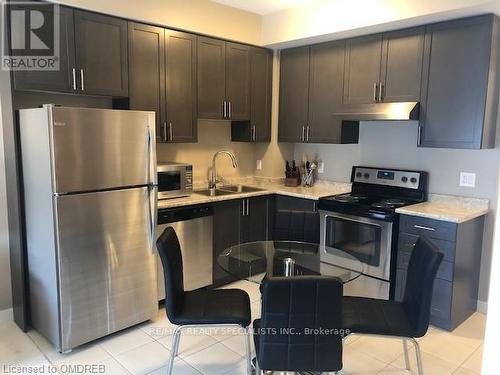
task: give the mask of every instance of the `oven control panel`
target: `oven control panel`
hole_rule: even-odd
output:
[[[419,172],[404,171],[387,169],[381,169],[361,167],[356,167],[354,171],[353,182],[374,184],[407,188],[412,189],[419,189],[421,176]]]

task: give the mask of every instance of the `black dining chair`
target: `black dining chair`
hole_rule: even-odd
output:
[[[289,210],[277,210],[275,214],[274,222],[273,240],[296,241],[319,244],[320,236],[320,221],[318,212],[313,212],[295,211],[291,209]]]
[[[419,237],[414,247],[409,263],[404,296],[402,302],[359,297],[343,297],[343,327],[353,333],[402,337],[406,369],[410,370],[407,341],[409,339],[415,345],[418,373],[423,375],[423,367],[419,344],[415,339],[424,336],[428,329],[429,323],[434,280],[443,258],[437,247],[423,237]]]
[[[196,327],[231,326],[242,327],[245,331],[245,341],[247,361],[247,374],[250,375],[252,371],[250,345],[250,335],[249,326],[251,322],[250,300],[247,292],[237,289],[228,289],[214,290],[200,289],[192,291],[184,291],[183,280],[183,267],[181,250],[177,235],[172,227],[167,227],[157,240],[156,244],[162,264],[164,273],[166,296],[166,311],[169,321],[177,326],[173,334],[171,354],[167,370],[168,375],[172,374],[174,360],[177,355],[181,333],[183,329]]]
[[[303,277],[284,277],[268,279],[263,286],[261,319],[255,320],[253,324],[256,355],[257,374],[265,374],[265,371],[303,371],[336,372],[342,369],[342,338],[341,333],[342,316],[341,312],[343,288],[342,282],[336,278],[317,276],[307,276]]]

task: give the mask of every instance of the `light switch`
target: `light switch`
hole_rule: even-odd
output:
[[[476,173],[462,172],[460,174],[460,183],[459,185],[463,187],[475,187],[476,183]]]
[[[257,160],[256,165],[256,169],[258,170],[262,170],[262,160]]]

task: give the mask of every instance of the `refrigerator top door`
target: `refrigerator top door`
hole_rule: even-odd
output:
[[[132,186],[152,185],[156,184],[155,117],[155,112],[97,109],[61,107],[48,106],[53,165],[53,180],[54,192],[60,194],[101,190]]]

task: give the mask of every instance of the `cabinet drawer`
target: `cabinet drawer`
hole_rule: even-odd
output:
[[[443,240],[428,238],[432,243],[438,247],[439,251],[444,254],[444,260],[452,262],[455,257],[455,250],[456,244],[453,242]],[[419,236],[419,235],[400,232],[399,234],[398,247],[398,252],[411,252]]]
[[[443,261],[440,266],[437,273],[436,278],[437,278],[449,281],[453,281],[453,271],[454,263],[447,261]],[[397,257],[397,269],[407,270],[411,255],[411,252],[399,251]]]
[[[431,304],[431,315],[437,317],[445,319],[449,319],[450,317],[452,298],[452,283],[441,279],[436,279],[434,283],[433,294]]]
[[[456,236],[457,224],[448,222],[413,216],[401,215],[400,228],[402,232],[413,234],[420,236],[424,236],[428,238],[445,240],[455,242]]]

